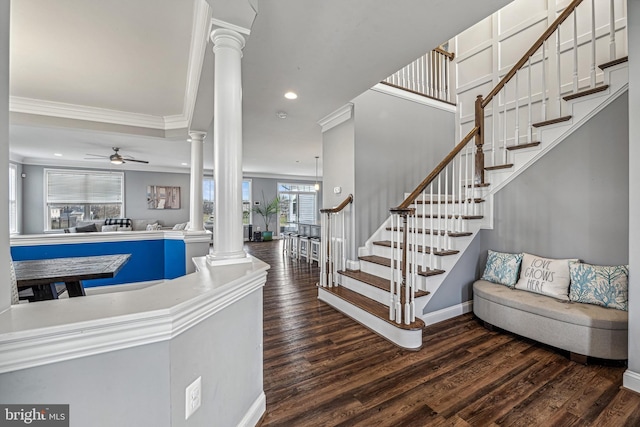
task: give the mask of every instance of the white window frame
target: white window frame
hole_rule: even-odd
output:
[[[249,196],[248,203],[250,208],[249,213],[249,220],[248,224],[252,224],[252,213],[251,209],[252,205],[252,200],[253,186],[252,179],[248,178],[243,178],[242,183],[244,184],[246,181],[249,185]],[[203,203],[205,199],[204,195],[205,182],[210,181],[213,187],[214,180],[212,176],[203,176]],[[214,207],[215,212],[215,191],[212,200]],[[243,204],[245,200],[243,196],[242,200]]]
[[[125,195],[125,176],[124,172],[120,172],[96,170],[84,170],[62,169],[51,169],[45,168],[43,172],[44,214],[44,231],[55,231],[50,228],[51,221],[50,217],[49,200],[49,189],[48,182],[50,173],[65,174],[63,173],[76,174],[83,174],[96,176],[111,175],[117,175],[121,177],[120,190],[122,208],[121,209],[122,218],[126,216]]]
[[[19,234],[18,211],[18,203],[17,199],[18,189],[18,183],[17,166],[11,162],[9,166],[9,230],[10,234]]]

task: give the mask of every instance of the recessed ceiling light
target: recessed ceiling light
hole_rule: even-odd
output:
[[[182,166],[188,166],[188,163],[183,163],[185,162],[181,163]]]
[[[287,117],[287,113],[283,111],[280,111],[276,113],[276,116],[281,119],[286,119]]]
[[[285,98],[290,99],[290,100],[297,99],[298,95],[294,92],[290,91],[284,94]]]
[[[60,153],[54,153],[54,156],[58,157],[62,157],[64,155]]]

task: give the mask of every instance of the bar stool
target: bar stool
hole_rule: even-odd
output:
[[[290,252],[289,254],[291,258],[298,259],[299,257],[299,238],[298,234],[292,233],[290,235],[291,242],[290,243]]]
[[[289,255],[290,257],[291,251],[291,247],[292,243],[291,232],[284,232],[283,234],[282,232],[283,244],[283,254],[285,255]]]
[[[311,237],[310,240],[310,247],[308,261],[310,264],[314,261],[316,261],[319,265],[320,258],[321,246],[321,241],[319,237]]]
[[[308,262],[309,260],[310,244],[310,240],[308,236],[299,236],[298,239],[298,259],[300,259],[304,257]]]

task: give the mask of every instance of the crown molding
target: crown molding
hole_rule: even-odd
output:
[[[178,122],[186,126],[176,126],[176,128],[186,127],[190,128],[197,98],[197,94],[203,65],[209,40],[212,10],[206,0],[200,0],[195,3],[193,22],[193,30],[190,43],[190,47],[184,103],[184,112],[179,118],[185,120]]]
[[[318,121],[318,123],[321,127],[323,133],[344,122],[350,119],[353,115],[353,111],[354,103],[348,103]]]
[[[12,96],[11,95],[9,105],[11,112],[39,115],[71,119],[106,123],[164,130],[182,128],[187,128],[187,120],[184,114],[163,117],[94,107],[35,99]]]

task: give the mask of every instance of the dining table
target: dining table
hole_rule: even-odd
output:
[[[69,297],[85,296],[83,281],[94,279],[113,278],[130,259],[131,254],[115,254],[111,255],[54,258],[33,260],[13,261],[19,291],[29,288],[33,289],[33,296],[28,299],[32,301],[58,299],[58,293],[56,284],[63,283],[66,287]]]

